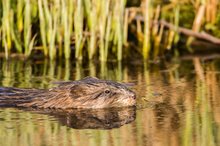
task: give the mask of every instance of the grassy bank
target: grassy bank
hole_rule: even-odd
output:
[[[67,59],[74,58],[81,60],[86,58],[90,59],[97,58],[102,61],[106,61],[110,58],[118,60],[121,60],[127,56],[132,56],[134,52],[146,59],[163,54],[166,50],[175,49],[180,39],[179,31],[176,31],[179,26],[188,28],[195,32],[199,32],[203,30],[217,37],[220,37],[219,25],[220,21],[220,17],[218,9],[220,3],[216,0],[197,0],[193,1],[185,0],[180,2],[174,1],[167,3],[163,3],[159,1],[155,2],[148,0],[142,0],[139,7],[126,7],[127,0],[111,0],[107,1],[95,0],[36,0],[16,0],[12,1],[8,0],[1,0],[0,5],[0,42],[1,40],[0,52],[4,52],[4,56],[7,58],[13,53],[23,54],[26,58],[32,54],[37,55],[41,52],[47,57],[53,60],[58,57]],[[166,28],[162,25],[153,23],[163,18],[176,27],[174,29]],[[193,37],[189,37],[186,44],[190,44],[193,41]],[[130,39],[131,34],[134,38]]]

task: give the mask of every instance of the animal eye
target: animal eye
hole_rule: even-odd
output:
[[[109,94],[110,93],[110,89],[109,91],[108,89],[104,91],[106,93],[104,94]]]

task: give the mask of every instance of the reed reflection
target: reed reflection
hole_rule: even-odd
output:
[[[5,74],[0,74],[1,82],[1,86],[29,87],[46,88],[51,87],[50,82],[55,80],[73,80],[80,79],[86,76],[95,76],[104,79],[109,79],[121,82],[131,82],[136,84],[131,89],[137,93],[137,109],[133,111],[132,109],[119,111],[72,111],[65,113],[61,112],[53,113],[49,112],[35,115],[33,112],[18,112],[14,115],[14,111],[4,110],[0,113],[1,122],[0,129],[0,144],[4,145],[3,140],[8,142],[19,141],[17,145],[28,145],[28,140],[24,137],[29,137],[33,140],[35,145],[86,145],[90,146],[97,145],[124,145],[128,146],[139,145],[167,145],[171,146],[180,145],[220,145],[220,140],[219,136],[220,130],[220,118],[219,113],[220,101],[219,99],[220,95],[219,60],[211,60],[205,61],[200,59],[196,60],[182,61],[171,63],[165,61],[160,64],[142,64],[136,63],[132,64],[116,63],[108,63],[104,64],[92,62],[88,63],[80,62],[69,62],[69,66],[64,62],[61,63],[57,62],[50,64],[49,62],[41,64],[24,64],[18,61],[9,66],[6,62],[0,62],[1,69],[0,72]],[[37,117],[46,119],[38,125]],[[7,117],[9,121],[4,121],[2,117]],[[32,117],[23,121],[24,117]],[[10,129],[4,127],[15,127],[15,129]],[[20,133],[26,136],[19,137]],[[101,129],[112,129],[110,130],[99,130]],[[28,76],[25,82],[22,81]],[[14,120],[16,116],[17,121]],[[25,144],[21,141],[27,142]]]

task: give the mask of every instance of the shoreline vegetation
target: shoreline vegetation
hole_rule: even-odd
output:
[[[144,59],[155,58],[162,55],[168,51],[174,51],[177,55],[179,51],[178,44],[183,41],[189,53],[194,50],[189,46],[196,39],[200,39],[218,45],[220,44],[220,2],[217,0],[196,0],[192,1],[188,0],[178,1],[163,1],[141,0],[139,6],[126,6],[129,1],[123,0],[109,0],[105,1],[97,0],[36,0],[17,0],[13,1],[9,0],[1,0],[0,5],[0,53],[7,59],[13,54],[27,58],[33,55],[41,55],[52,60],[59,58],[65,59],[74,58],[78,60],[89,59],[97,59],[101,61],[105,61],[112,59],[119,61],[128,57],[140,56]]]

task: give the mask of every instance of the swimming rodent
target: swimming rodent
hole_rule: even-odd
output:
[[[24,89],[9,87],[4,87],[0,88],[0,107],[14,107],[47,108],[61,109],[82,108],[100,108],[117,107],[134,106],[136,103],[136,97],[135,93],[128,88],[125,84],[107,80],[102,80],[97,78],[91,77],[87,77],[81,80],[64,82],[57,82],[58,86],[50,89]]]

